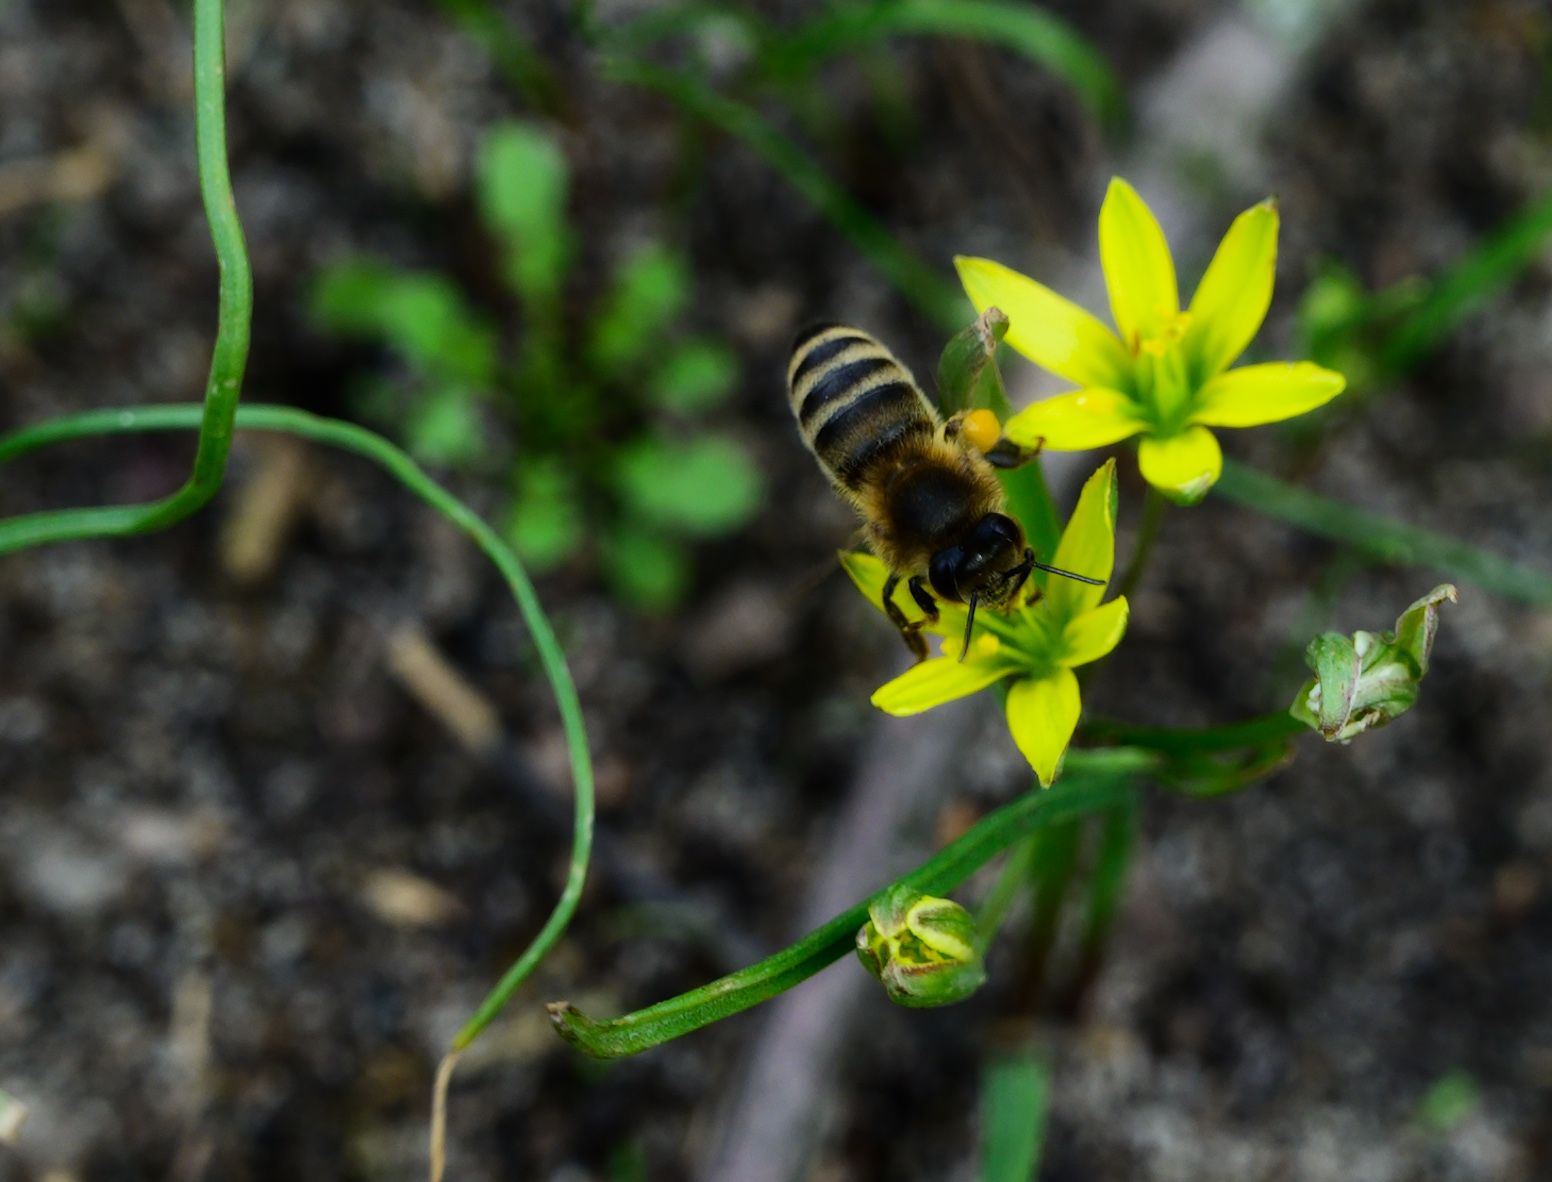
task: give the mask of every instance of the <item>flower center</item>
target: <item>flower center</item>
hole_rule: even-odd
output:
[[[1190,380],[1189,367],[1181,343],[1192,319],[1189,311],[1180,311],[1164,319],[1158,331],[1151,335],[1137,340],[1135,348],[1138,402],[1157,434],[1170,436],[1186,426],[1194,395]]]
[[[1183,337],[1191,322],[1191,313],[1186,309],[1170,315],[1161,316],[1159,329],[1151,336],[1141,337],[1137,340],[1135,352],[1141,355],[1150,355],[1161,358],[1165,353],[1174,348]]]

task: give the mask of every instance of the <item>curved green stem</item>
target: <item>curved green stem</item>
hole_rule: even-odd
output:
[[[1003,0],[886,0],[882,3],[833,5],[785,39],[774,38],[761,57],[764,69],[784,76],[809,77],[820,61],[891,36],[916,34],[969,39],[1000,46],[1022,55],[1067,83],[1092,112],[1114,128],[1125,120],[1125,97],[1118,79],[1097,49],[1064,20],[1039,8]]]
[[[564,1001],[548,1007],[561,1036],[584,1052],[604,1059],[636,1054],[747,1009],[792,987],[853,950],[857,931],[866,919],[868,904],[896,884],[891,884],[766,960],[681,995],[615,1019],[596,1021]],[[988,816],[900,882],[929,894],[942,895],[953,889],[989,859],[1027,835],[1072,818],[1115,806],[1131,790],[1126,773],[1108,770],[1102,761],[1092,772],[1072,771],[1052,789],[1028,793]]]
[[[593,775],[580,704],[561,649],[529,579],[512,550],[479,516],[430,478],[404,451],[366,428],[282,406],[248,405],[236,410],[236,428],[282,432],[333,446],[372,459],[470,536],[502,572],[530,632],[561,715],[575,787],[575,814],[571,861],[564,890],[544,927],[455,1038],[454,1049],[466,1048],[493,1019],[564,931],[580,898],[591,851],[594,817]],[[25,428],[0,439],[0,462],[45,445],[93,436],[186,429],[202,426],[201,407],[191,404],[94,411]]]
[[[195,130],[200,189],[220,270],[218,330],[208,374],[198,447],[190,476],[178,490],[158,500],[141,504],[42,511],[0,521],[0,554],[60,541],[144,533],[176,523],[205,505],[221,486],[232,438],[234,419],[248,352],[252,302],[252,281],[243,235],[233,196],[227,159],[224,107],[225,74],[223,0],[196,0],[194,11]]]

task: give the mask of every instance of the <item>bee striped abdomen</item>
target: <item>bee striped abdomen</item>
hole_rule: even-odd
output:
[[[931,436],[939,426],[938,414],[907,371],[881,343],[855,328],[822,324],[806,331],[797,338],[789,367],[789,399],[804,440],[834,482],[856,492],[867,480],[869,470],[918,436]]]

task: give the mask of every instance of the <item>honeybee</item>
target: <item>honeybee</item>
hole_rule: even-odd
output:
[[[978,604],[1006,610],[1035,569],[1099,586],[1102,581],[1038,562],[1018,523],[1005,513],[1004,492],[987,457],[966,438],[964,412],[945,421],[905,367],[877,339],[855,328],[825,323],[809,327],[796,337],[788,370],[789,401],[803,439],[838,493],[863,518],[865,539],[890,572],[883,590],[884,608],[918,662],[928,654],[921,628],[939,618],[938,600],[969,605],[960,660],[967,653]],[[891,596],[902,578],[924,616],[910,621]]]

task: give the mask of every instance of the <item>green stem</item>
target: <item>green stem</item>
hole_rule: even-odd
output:
[[[545,113],[553,113],[562,109],[568,90],[560,84],[554,71],[545,58],[524,36],[511,16],[486,0],[437,0],[442,11],[486,52],[508,83],[534,107]]]
[[[1102,968],[1107,945],[1118,915],[1136,844],[1138,828],[1136,794],[1132,793],[1122,804],[1106,813],[1102,818],[1094,866],[1088,885],[1088,905],[1084,933],[1072,987],[1072,1012],[1078,1011]]]
[[[562,651],[522,565],[504,541],[479,516],[434,481],[403,451],[368,429],[283,406],[249,405],[236,410],[237,428],[281,432],[339,448],[371,459],[469,535],[502,572],[528,627],[561,715],[576,792],[571,860],[563,892],[545,925],[455,1038],[454,1050],[468,1046],[489,1024],[563,933],[580,899],[592,845],[594,814],[593,776],[579,700]],[[188,429],[202,426],[201,409],[195,405],[162,405],[120,410],[95,411],[51,421],[0,437],[0,462],[45,445],[100,435]]]
[[[578,1048],[601,1059],[636,1054],[747,1009],[800,983],[852,950],[857,930],[866,919],[868,903],[885,893],[882,889],[768,959],[684,994],[618,1018],[598,1022],[563,1001],[548,1007],[561,1035]],[[997,853],[1031,833],[1116,804],[1131,789],[1125,777],[1099,770],[1087,775],[1071,772],[1050,790],[1030,792],[988,816],[900,882],[932,895],[946,894]]]
[[[1336,540],[1377,561],[1425,567],[1455,582],[1471,584],[1513,600],[1544,606],[1552,605],[1552,574],[1529,568],[1463,542],[1417,527],[1403,524],[1293,486],[1256,469],[1226,460],[1216,490],[1225,498],[1321,536]]]
[[[1128,565],[1116,588],[1116,597],[1131,597],[1139,583],[1148,563],[1164,517],[1167,501],[1157,489],[1149,484],[1144,497],[1143,517]]]
[[[1029,883],[1034,901],[1027,934],[1020,951],[1019,981],[1013,992],[1013,1003],[1022,1015],[1031,1018],[1038,1012],[1058,934],[1064,905],[1075,874],[1079,841],[1083,831],[1082,818],[1075,818],[1066,824],[1049,828],[1038,836],[1032,860],[1033,875]]]
[[[982,902],[977,915],[977,938],[983,950],[988,949],[995,940],[1014,900],[1027,883],[1031,874],[1037,839],[1032,837],[1017,844],[1010,849],[993,885]]]
[[[176,492],[152,502],[131,505],[42,511],[0,521],[0,554],[59,541],[138,534],[163,528],[190,516],[212,498],[221,485],[231,444],[234,419],[247,358],[252,307],[252,281],[243,235],[233,196],[227,158],[224,106],[224,24],[222,0],[196,0],[194,7],[194,70],[196,146],[200,189],[220,271],[218,329],[207,380],[198,447],[190,476]]]
[[[1084,739],[1172,754],[1192,754],[1262,746],[1296,737],[1309,730],[1286,711],[1278,711],[1247,721],[1205,728],[1171,728],[1138,726],[1101,718],[1086,718],[1081,728]]]

